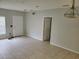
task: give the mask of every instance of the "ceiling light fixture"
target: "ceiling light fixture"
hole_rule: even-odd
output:
[[[72,7],[68,10],[65,12],[64,16],[70,18],[75,18],[79,16],[78,10],[76,9],[75,4],[75,0],[73,0]]]

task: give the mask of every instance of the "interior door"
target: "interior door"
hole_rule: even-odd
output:
[[[23,35],[23,16],[13,16],[13,36],[19,36]]]
[[[46,17],[44,18],[44,22],[43,35],[43,40],[46,41],[50,41],[51,28],[52,17]]]

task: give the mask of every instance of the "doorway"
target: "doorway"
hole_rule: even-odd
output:
[[[43,30],[43,41],[50,41],[51,31],[52,18],[53,17],[44,17],[44,23],[43,27],[44,25]]]

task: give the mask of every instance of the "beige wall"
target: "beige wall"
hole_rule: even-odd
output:
[[[6,28],[7,32],[8,33],[4,36],[5,35],[2,36],[1,34],[0,38],[2,38],[6,36],[8,36],[11,31],[10,28],[10,24],[12,24],[12,17],[18,15],[24,16],[24,13],[22,12],[10,10],[0,9],[0,14],[1,16],[5,16],[6,18],[6,23],[7,29]]]
[[[79,52],[79,19],[73,19],[75,20],[66,18],[64,16],[65,9],[59,8],[61,9],[48,10],[42,11],[38,11],[37,10],[36,15],[32,15],[31,12],[26,14],[26,31],[27,35],[40,40],[44,40],[42,39],[43,37],[42,38],[43,32],[43,20],[44,16],[49,16],[53,17],[52,26],[51,36],[51,40],[50,43],[58,46],[64,47],[64,48],[78,52]]]

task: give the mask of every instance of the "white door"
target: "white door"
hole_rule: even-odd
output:
[[[18,36],[23,35],[23,16],[13,16],[13,36]]]
[[[43,35],[43,40],[50,41],[51,28],[52,17],[46,17],[44,18],[44,22]]]

